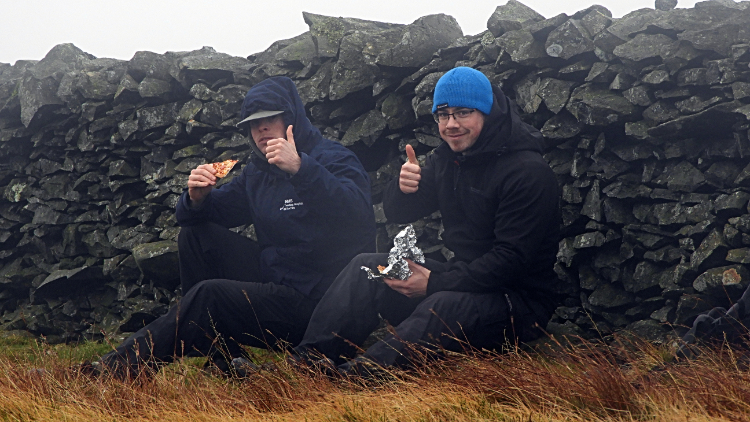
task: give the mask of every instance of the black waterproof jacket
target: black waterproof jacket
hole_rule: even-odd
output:
[[[251,159],[242,172],[228,183],[212,191],[198,209],[189,207],[187,190],[183,194],[176,208],[176,217],[181,227],[208,221],[229,227],[253,223],[262,252],[260,257],[261,275],[265,280],[294,288],[306,295],[321,296],[338,273],[356,254],[375,251],[375,227],[370,188],[370,179],[356,155],[340,144],[324,138],[306,116],[303,104],[291,79],[284,77],[276,77],[265,80],[251,88],[246,97],[242,110],[242,118],[260,109],[284,111],[283,118],[286,125],[293,125],[294,140],[301,159],[301,166],[297,174],[292,176],[267,163],[265,156],[258,151],[252,139],[247,140],[255,148]],[[319,283],[325,284],[315,289]]]
[[[399,189],[397,180],[387,188],[384,201],[384,210],[389,223],[407,223],[440,210],[444,229],[444,245],[456,255],[442,269],[432,271],[428,283],[428,295],[439,291],[490,292],[516,292],[526,299],[543,305],[542,317],[548,318],[557,305],[554,293],[559,282],[553,269],[558,248],[560,219],[559,187],[554,174],[542,156],[543,139],[538,130],[522,122],[502,92],[494,87],[495,101],[476,143],[464,153],[454,153],[446,143],[440,144],[428,158],[421,171],[421,179],[417,193],[405,194]]]

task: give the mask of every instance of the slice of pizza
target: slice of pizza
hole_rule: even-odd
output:
[[[218,178],[222,178],[226,176],[231,170],[238,161],[238,160],[229,159],[224,161],[212,163],[213,168],[216,170],[215,176]]]

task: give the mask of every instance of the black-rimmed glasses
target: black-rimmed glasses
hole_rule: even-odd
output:
[[[454,119],[458,121],[468,118],[477,109],[461,109],[455,111],[452,113],[448,113],[443,111],[439,111],[433,114],[434,119],[437,123],[441,123],[446,124],[449,120],[450,116],[453,116]]]

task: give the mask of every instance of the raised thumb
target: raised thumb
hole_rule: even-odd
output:
[[[287,128],[286,134],[287,136],[287,141],[293,145],[295,145],[293,133],[293,125],[289,125]]]
[[[408,144],[407,144],[405,148],[406,153],[408,158],[408,162],[414,164],[419,165],[419,164],[416,157],[415,152],[412,146]]]

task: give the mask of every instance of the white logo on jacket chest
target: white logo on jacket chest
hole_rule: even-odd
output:
[[[287,199],[284,201],[284,205],[280,208],[280,211],[286,211],[293,210],[303,205],[302,201],[298,202],[294,202],[294,200],[292,199]]]

